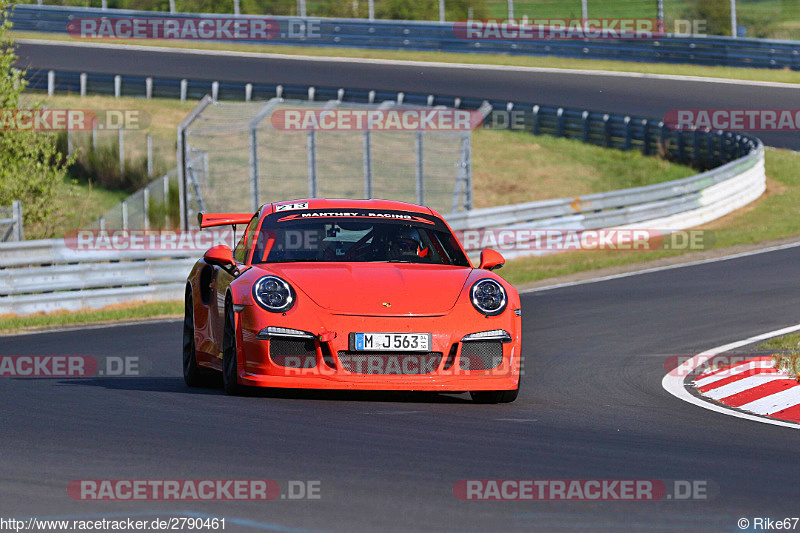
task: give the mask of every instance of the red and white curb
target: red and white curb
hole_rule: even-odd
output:
[[[699,395],[692,394],[686,387],[685,376],[691,373],[706,362],[710,356],[716,355],[771,338],[800,331],[800,324],[707,350],[697,355],[683,365],[684,372],[667,374],[662,381],[662,386],[666,391],[680,399],[704,408],[732,416],[769,424],[800,429],[800,382],[772,367],[771,357],[755,357],[725,368],[706,371],[695,378],[692,385]]]

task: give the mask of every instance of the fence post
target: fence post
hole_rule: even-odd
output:
[[[152,179],[153,175],[153,155],[152,138],[151,134],[147,134],[146,137],[147,166],[147,173],[148,177]]]
[[[106,10],[108,9],[107,0],[102,0],[101,4],[101,8],[102,10]]]
[[[81,73],[80,76],[80,95],[81,97],[85,97],[87,93],[87,77],[88,79],[87,73]]]
[[[298,16],[302,17],[306,17],[307,16],[306,11],[306,1],[304,0],[298,0]]]
[[[308,101],[312,102],[313,101],[315,100],[315,87],[311,86],[308,89]]]
[[[128,208],[127,199],[121,202],[122,220],[122,229],[124,230],[128,230]]]
[[[439,0],[439,22],[445,22],[445,0]]]
[[[165,229],[170,228],[169,201],[169,175],[165,174],[163,178],[163,192],[165,212]]]
[[[185,79],[181,79],[180,84],[180,101],[186,101],[187,97],[188,87],[188,80]]]
[[[12,209],[13,215],[12,215],[15,220],[14,228],[14,232],[15,240],[19,242],[24,240],[23,218],[22,207],[22,202],[19,200],[14,200],[12,203]]]
[[[121,96],[121,76],[119,75],[115,75],[114,78],[114,90],[115,98],[120,98]]]
[[[150,199],[149,188],[145,187],[143,190],[143,205],[144,209],[143,214],[144,230],[150,230],[149,215],[149,209]]]
[[[364,197],[368,199],[373,199],[373,183],[372,168],[371,145],[371,132],[367,129],[365,129],[363,135],[363,154],[364,176]]]
[[[311,129],[307,134],[308,167],[308,183],[309,197],[314,199],[317,195],[317,179],[316,156],[316,145],[315,130]]]
[[[424,168],[423,135],[422,131],[417,131],[415,134],[415,153],[416,185],[416,203],[419,205],[424,205],[425,200],[424,181]]]
[[[153,78],[148,76],[145,80],[146,90],[146,98],[151,100],[152,96],[153,82]]]
[[[557,111],[557,137],[564,137],[565,133],[565,124],[564,109],[560,107]]]
[[[254,212],[259,208],[258,171],[257,136],[257,132],[255,127],[251,125],[249,135],[249,153],[250,181],[251,211]]]
[[[176,11],[176,9],[175,0],[169,0],[170,13],[175,13]]]
[[[534,105],[532,109],[532,115],[533,125],[532,129],[534,135],[540,135],[540,115],[539,117],[540,105]]]
[[[219,83],[218,81],[214,81],[211,86],[212,92],[212,100],[215,104],[216,103],[218,99],[219,89]]]
[[[123,129],[121,126],[118,130],[118,142],[120,173],[120,178],[124,179],[125,170],[124,147],[124,138]]]
[[[611,142],[612,138],[610,128],[610,114],[604,114],[603,119],[603,125],[604,135],[603,146],[607,148],[611,146]]]
[[[650,155],[649,143],[650,129],[650,125],[649,120],[643,118],[642,123],[642,134],[643,140],[642,151],[643,155]]]
[[[47,76],[47,86],[48,96],[53,96],[55,89],[55,70],[49,70]]]
[[[252,98],[252,89],[253,87],[251,83],[247,83],[245,86],[245,101],[249,102]]]
[[[240,4],[239,0],[234,0],[233,4],[234,8],[234,14],[238,16],[239,14],[240,16]]]

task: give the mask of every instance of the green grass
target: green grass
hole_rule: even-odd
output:
[[[757,81],[800,83],[800,72],[787,69],[778,70],[735,68],[718,66],[680,65],[636,62],[593,60],[530,56],[513,56],[501,54],[485,54],[426,52],[395,50],[378,50],[338,47],[325,47],[266,45],[251,45],[221,42],[146,40],[130,41],[106,41],[118,44],[133,44],[141,46],[164,46],[176,48],[184,48],[315,56],[419,61],[549,68],[595,70],[723,78]],[[75,41],[67,35],[11,31],[10,35],[15,39],[38,39],[60,41]]]
[[[772,350],[797,350],[800,345],[800,332],[773,338],[766,341],[756,346],[757,349]]]
[[[766,149],[766,170],[769,181],[768,193],[751,205],[702,227],[713,231],[714,248],[723,248],[740,245],[747,245],[800,235],[800,153],[786,150]],[[659,250],[648,251],[618,251],[610,250],[569,252],[509,261],[499,273],[512,284],[523,284],[553,277],[567,275],[599,268],[616,267],[688,254],[690,261],[693,250]]]
[[[69,230],[86,227],[129,195],[123,191],[112,191],[87,183],[83,183],[65,176],[61,182],[57,184],[52,213],[43,221],[27,224],[24,229],[26,239],[58,238],[64,236]]]
[[[473,134],[473,196],[476,208],[488,207],[547,199],[570,197],[670,181],[693,175],[697,172],[688,166],[671,163],[661,158],[644,156],[640,152],[609,149],[572,140],[547,136],[536,136],[522,132],[479,129]]]
[[[66,326],[90,324],[128,320],[135,320],[165,318],[173,318],[182,316],[184,304],[182,301],[168,301],[164,302],[151,302],[118,306],[97,310],[74,312],[60,312],[46,315],[42,314],[23,316],[0,316],[0,330],[5,334],[11,334],[30,330],[56,328]]]

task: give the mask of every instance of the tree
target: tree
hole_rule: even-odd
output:
[[[25,223],[42,221],[50,214],[56,187],[62,180],[67,166],[71,161],[63,157],[56,147],[56,138],[54,134],[31,130],[17,131],[5,128],[7,121],[3,120],[4,127],[0,129],[0,205],[10,205],[13,200],[22,200]],[[20,108],[20,96],[25,87],[24,72],[13,66],[17,58],[12,41],[7,35],[7,31],[11,26],[8,15],[13,6],[5,0],[0,0],[0,112],[7,116],[14,116],[14,111]]]

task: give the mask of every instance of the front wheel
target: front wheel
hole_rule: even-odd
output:
[[[240,395],[244,393],[245,389],[238,381],[237,341],[236,340],[235,318],[232,303],[228,296],[225,306],[225,318],[223,334],[223,366],[222,370],[223,378],[223,388],[225,393],[229,395]]]
[[[513,390],[495,391],[471,391],[470,396],[474,402],[483,404],[512,403],[517,399],[521,382],[521,373],[520,375],[517,388]]]

